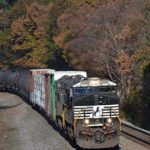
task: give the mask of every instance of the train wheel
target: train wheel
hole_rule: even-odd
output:
[[[72,126],[68,126],[67,128],[67,132],[70,138],[73,139],[74,137],[73,133],[73,129],[70,127]]]
[[[64,130],[63,130],[65,135],[67,135],[68,134],[67,129],[66,127]]]
[[[6,92],[6,90],[4,86],[2,89],[3,92]]]
[[[114,150],[119,150],[120,149],[119,145],[118,145],[114,147]]]
[[[62,131],[62,122],[60,118],[58,118],[58,126]]]
[[[119,145],[117,145],[114,147],[109,149],[112,150],[120,150],[120,149]]]

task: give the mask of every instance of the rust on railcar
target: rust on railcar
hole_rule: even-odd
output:
[[[30,101],[35,104],[36,104],[44,109],[45,109],[45,110],[49,115],[50,109],[49,111],[50,101],[50,78],[49,74],[54,72],[54,70],[50,69],[32,69],[34,70],[30,70]]]

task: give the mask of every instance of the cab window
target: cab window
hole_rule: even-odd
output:
[[[94,91],[92,87],[80,87],[78,88],[74,88],[74,94],[77,95],[83,95],[90,94],[88,95],[93,94],[94,94]]]

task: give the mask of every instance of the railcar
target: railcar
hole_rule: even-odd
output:
[[[93,149],[106,148],[110,148],[117,146],[119,142],[120,128],[121,123],[119,117],[119,98],[117,94],[116,88],[116,84],[108,80],[103,80],[99,78],[87,78],[86,72],[82,71],[57,71],[50,69],[35,69],[25,73],[13,72],[4,72],[0,71],[0,91],[6,91],[15,93],[22,97],[27,99],[32,105],[36,105],[45,111],[50,118],[60,129],[72,139],[76,142],[76,144],[83,148]]]

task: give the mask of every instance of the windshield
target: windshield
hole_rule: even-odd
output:
[[[80,88],[75,88],[74,90],[74,94],[77,95],[91,94],[94,94],[94,91],[92,87],[78,87]]]
[[[107,93],[116,93],[116,91],[115,87],[111,86],[113,87],[80,87],[74,88],[74,94],[77,95],[87,95],[87,94],[91,95],[94,94],[92,95],[96,94],[96,95],[104,92]]]
[[[102,92],[115,93],[116,91],[115,87],[96,87],[95,90],[95,94],[98,94]]]

